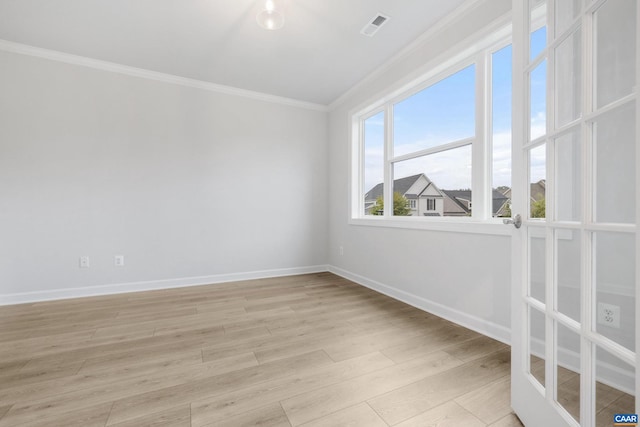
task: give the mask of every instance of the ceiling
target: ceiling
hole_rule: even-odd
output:
[[[0,39],[81,56],[218,84],[325,105],[329,104],[401,50],[466,0],[280,0],[285,12],[285,26],[279,31],[267,31],[256,24],[256,15],[263,6],[263,0],[0,0]],[[379,12],[392,18],[373,37],[363,36],[360,31]]]

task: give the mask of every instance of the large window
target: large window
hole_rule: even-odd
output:
[[[507,30],[489,38],[482,49],[468,50],[451,59],[450,64],[433,71],[410,89],[397,94],[385,94],[384,99],[353,115],[354,134],[354,181],[352,211],[352,218],[395,219],[401,217],[419,217],[431,222],[438,217],[455,217],[479,220],[510,216],[511,178],[511,49]]]

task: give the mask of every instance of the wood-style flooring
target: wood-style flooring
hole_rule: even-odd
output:
[[[467,426],[522,426],[510,409],[510,349],[506,345],[328,273],[323,273],[231,283],[0,307],[0,426],[137,426],[308,426]]]

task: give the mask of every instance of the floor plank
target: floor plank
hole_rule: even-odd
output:
[[[314,427],[337,426],[356,426],[379,427],[387,427],[387,425],[373,410],[370,406],[365,403],[361,403],[357,405],[343,409],[310,422],[303,424],[302,427]]]
[[[441,427],[484,427],[486,424],[452,400],[441,405],[424,412],[397,425],[397,427],[422,427],[426,426]]]
[[[435,352],[423,358],[412,360],[399,365],[395,365],[330,386],[302,394],[298,396],[282,401],[283,407],[293,426],[299,425],[339,410],[367,400],[412,383],[417,380],[439,372],[447,371],[461,364],[462,362],[443,352]]]
[[[218,420],[210,424],[207,424],[206,427],[250,427],[254,426],[267,427],[291,427],[287,417],[280,404],[275,403],[233,416],[229,416],[223,420]]]
[[[393,365],[392,361],[377,351],[367,355],[321,367],[305,375],[283,377],[278,379],[241,389],[212,398],[203,399],[192,403],[192,426],[197,427],[209,424],[213,421],[222,421],[228,417],[235,416],[259,406],[271,403],[280,403],[284,400],[298,395],[365,375]]]
[[[114,427],[190,427],[190,405],[183,405],[183,406],[151,414],[120,423],[114,425]]]
[[[512,412],[510,405],[510,376],[505,376],[494,382],[467,393],[455,399],[455,402],[485,423],[490,424],[499,420]]]
[[[369,404],[388,424],[393,425],[413,417],[421,413],[480,387],[507,375],[510,373],[510,350],[502,350],[494,355],[490,355],[452,368],[440,373],[430,376],[369,400]]]

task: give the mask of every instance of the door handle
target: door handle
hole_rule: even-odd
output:
[[[522,219],[520,214],[516,214],[512,219],[503,219],[503,223],[507,225],[509,224],[513,224],[517,230],[518,229],[521,227],[522,223]]]

